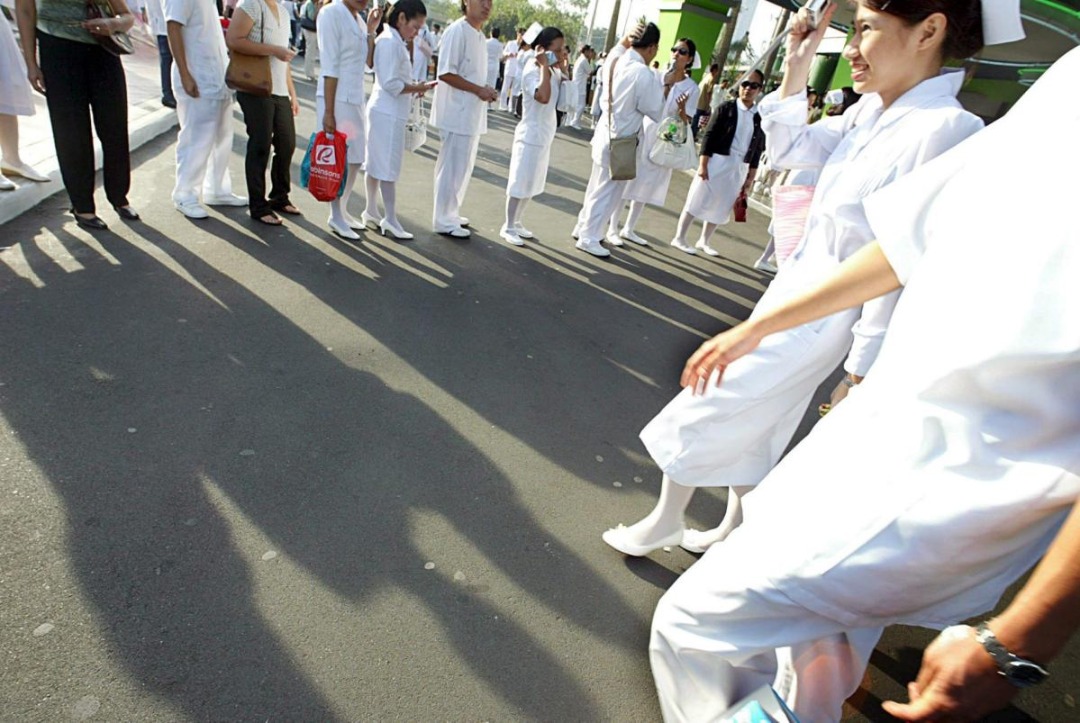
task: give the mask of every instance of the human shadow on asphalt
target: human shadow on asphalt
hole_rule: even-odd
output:
[[[279,627],[302,624],[303,611],[282,610],[289,602],[261,599],[255,590],[275,575],[271,566],[254,561],[261,552],[215,498],[219,493],[281,554],[352,605],[369,601],[386,588],[401,588],[429,609],[463,662],[523,716],[540,719],[599,719],[592,696],[538,640],[478,591],[459,584],[445,572],[428,571],[409,531],[417,511],[441,516],[527,593],[571,622],[630,650],[641,647],[632,625],[641,618],[526,511],[498,467],[420,398],[391,388],[356,361],[344,361],[254,293],[144,223],[130,229],[181,267],[188,281],[136,246],[114,234],[95,237],[120,266],[98,261],[76,275],[61,272],[47,257],[29,256],[45,287],[32,290],[0,267],[5,295],[23,304],[23,314],[0,321],[5,340],[3,412],[33,461],[50,481],[65,508],[71,569],[100,619],[109,647],[144,688],[199,719],[338,719],[341,715],[297,662]],[[358,701],[408,674],[408,659],[425,655],[424,640],[411,640],[412,651],[368,649],[361,636],[350,646]],[[328,279],[325,264],[306,247],[247,245],[244,251],[261,257],[302,284]],[[406,669],[368,681],[363,661],[383,652]],[[336,308],[353,311],[342,299],[361,291],[354,276],[329,279]],[[454,673],[445,680],[442,695],[452,695]],[[582,600],[604,600],[603,609],[591,610]],[[413,280],[410,292],[434,288]],[[361,613],[353,633],[365,631]]]

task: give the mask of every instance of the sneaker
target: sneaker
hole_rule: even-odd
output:
[[[536,236],[529,230],[524,227],[520,224],[518,224],[513,228],[516,235],[523,239],[532,239]]]
[[[642,246],[647,246],[649,245],[648,241],[638,235],[631,229],[624,227],[619,233],[620,237]]]
[[[580,239],[575,244],[576,248],[584,251],[594,256],[603,258],[611,255],[609,250],[603,247],[599,240]]]
[[[617,232],[611,232],[610,230],[605,239],[609,245],[616,247],[621,247],[625,245],[624,241],[619,236]]]
[[[778,272],[778,268],[774,265],[766,261],[758,260],[754,265],[754,269],[768,273],[775,274]]]
[[[249,202],[249,198],[230,193],[228,194],[205,196],[203,200],[206,205],[215,206],[225,206],[240,207],[247,206]]]
[[[716,257],[720,256],[720,252],[717,251],[707,242],[699,240],[695,245],[696,249],[703,251],[707,255],[712,257]]]
[[[524,246],[525,244],[524,240],[519,236],[515,229],[511,229],[503,225],[499,231],[499,236],[508,243],[515,246]]]
[[[681,240],[676,238],[669,242],[671,246],[685,253],[692,255],[696,255],[696,250]]]
[[[460,226],[456,226],[446,229],[434,229],[434,232],[438,234],[455,238],[469,238],[471,235],[471,231]]]
[[[174,203],[175,208],[185,216],[192,219],[205,219],[209,217],[207,210],[199,203],[195,201],[180,203]]]

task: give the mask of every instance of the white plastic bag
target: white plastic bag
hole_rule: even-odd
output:
[[[427,119],[423,109],[422,99],[416,97],[411,104],[410,113],[405,126],[405,149],[410,152],[415,152],[425,144],[427,139]]]

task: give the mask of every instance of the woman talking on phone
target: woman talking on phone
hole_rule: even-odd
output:
[[[944,68],[945,60],[969,58],[986,43],[1003,42],[1000,27],[1019,25],[1019,3],[972,0],[858,0],[853,35],[843,53],[852,68],[853,84],[863,98],[844,115],[807,125],[806,89],[810,66],[836,6],[828,6],[815,30],[805,9],[799,12],[788,39],[787,67],[782,86],[759,104],[762,122],[774,160],[781,167],[822,169],[801,241],[757,305],[756,315],[816,284],[847,258],[873,239],[861,205],[864,197],[954,146],[983,127],[980,119],[964,110],[956,99],[964,80],[964,69]],[[644,555],[663,546],[679,544],[698,551],[724,539],[742,520],[741,498],[762,480],[785,450],[816,388],[847,355],[848,384],[857,385],[875,359],[896,300],[895,293],[780,334],[725,370],[721,388],[712,380],[698,388],[685,389],[640,433],[645,446],[664,473],[659,502],[646,517],[629,527],[619,526],[603,534],[606,543],[628,555]],[[684,512],[696,488],[702,486],[728,486],[728,506],[721,526],[705,534],[684,530]]]
[[[533,238],[533,233],[522,225],[522,215],[528,200],[543,192],[549,163],[551,146],[557,130],[556,101],[563,78],[556,66],[565,45],[562,31],[554,27],[546,27],[538,34],[532,46],[535,52],[526,64],[520,79],[523,102],[522,119],[516,127],[512,146],[507,188],[506,219],[499,232],[502,239],[515,246],[523,246],[525,239]]]
[[[365,224],[377,224],[381,233],[404,241],[414,236],[404,230],[396,214],[396,182],[400,174],[405,142],[405,128],[413,96],[421,96],[436,85],[437,81],[412,83],[413,67],[406,44],[415,38],[426,21],[426,8],[422,0],[400,0],[389,9],[384,28],[376,40],[374,55],[375,84],[367,106],[366,191],[366,208],[362,215]],[[381,189],[384,213],[381,219],[378,214],[377,195]]]

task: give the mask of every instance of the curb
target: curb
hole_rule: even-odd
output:
[[[54,195],[65,190],[56,159],[54,157],[39,166],[50,179],[49,183],[20,182],[18,190],[6,192],[0,197],[0,226],[12,220]],[[129,126],[129,147],[132,152],[176,126],[178,122],[176,112],[170,108],[161,107],[144,114]],[[102,169],[102,156],[100,148],[95,137],[95,171]]]

